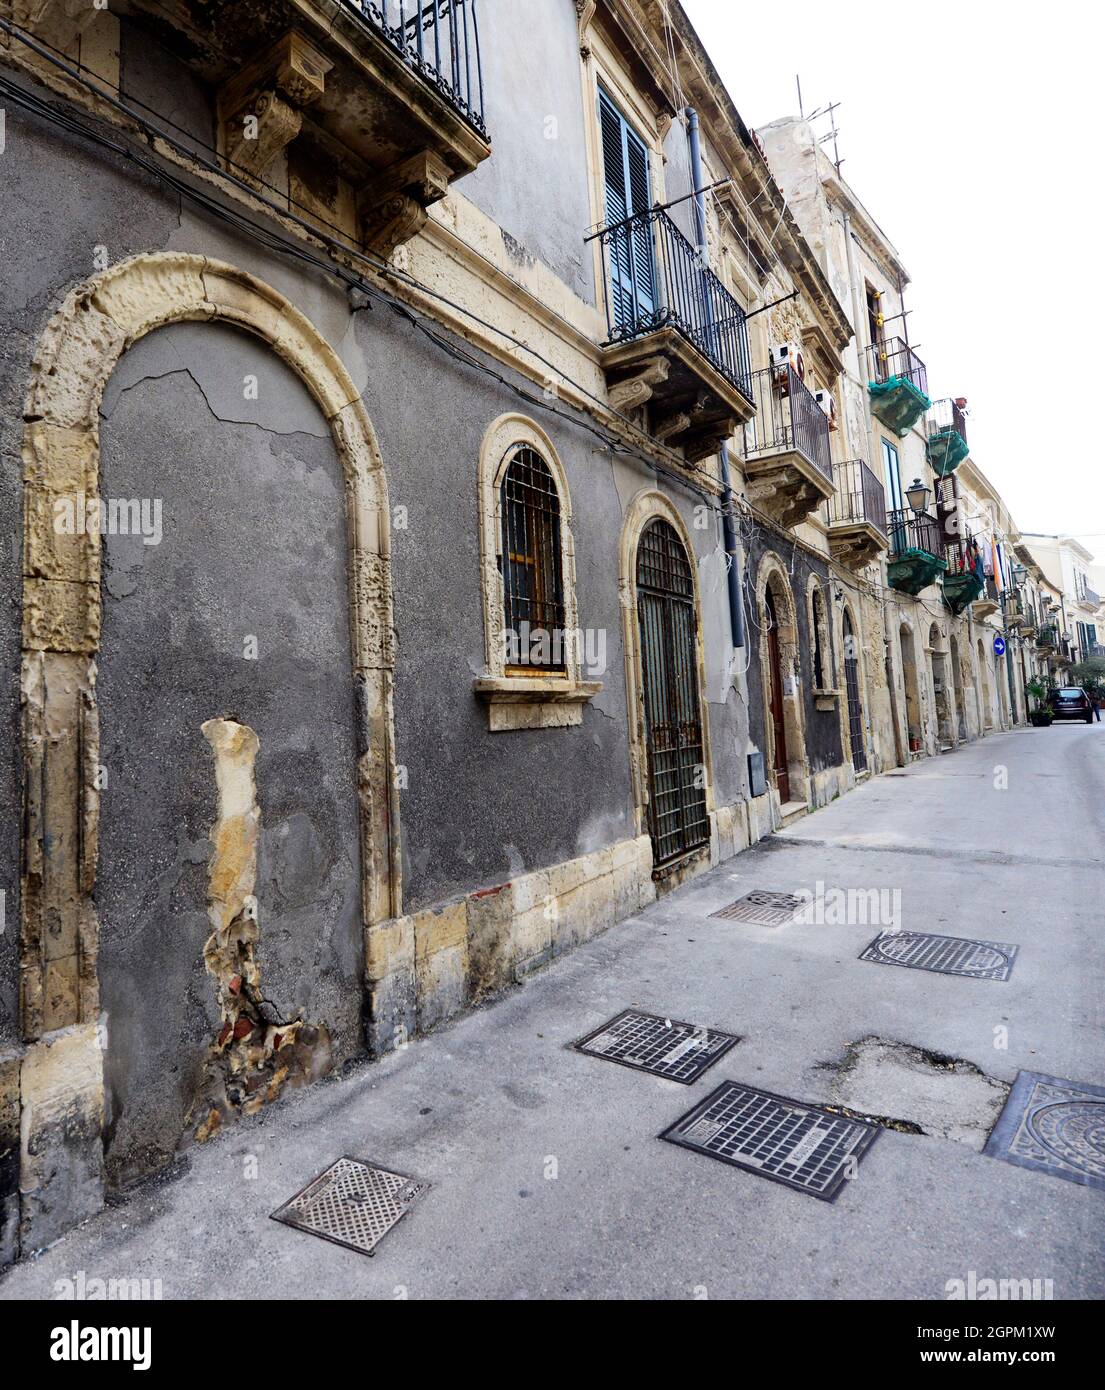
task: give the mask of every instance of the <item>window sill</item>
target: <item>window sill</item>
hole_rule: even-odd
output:
[[[562,676],[534,676],[528,677],[485,677],[477,679],[474,685],[475,692],[488,706],[490,732],[502,732],[579,726],[582,722],[583,706],[601,693],[604,687],[602,682],[572,681]]]
[[[814,689],[813,694],[817,711],[830,712],[835,711],[842,696],[842,692],[838,690],[828,690]]]

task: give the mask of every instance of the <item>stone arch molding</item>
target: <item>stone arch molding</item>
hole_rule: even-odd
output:
[[[602,681],[585,679],[582,633],[579,624],[571,495],[565,468],[549,435],[535,422],[522,414],[507,413],[492,422],[483,437],[477,473],[481,587],[484,622],[486,674],[475,681],[475,693],[487,703],[490,731],[498,733],[577,726],[582,723],[584,706],[603,691]],[[560,504],[560,555],[564,605],[564,642],[565,670],[563,675],[543,673],[535,669],[522,676],[511,676],[507,661],[502,545],[501,487],[508,467],[518,447],[528,447],[541,457],[553,477]]]
[[[328,421],[345,479],[353,673],[358,704],[358,775],[362,852],[362,909],[365,927],[401,914],[398,808],[394,788],[393,676],[394,650],[387,489],[377,441],[358,391],[338,357],[309,321],[279,292],[238,268],[194,254],[161,253],[136,256],[73,288],[42,334],[32,368],[23,439],[24,557],[22,696],[25,811],[21,903],[20,1009],[23,1036],[28,1042],[75,1025],[94,1029],[99,1009],[96,915],[92,896],[96,876],[98,809],[96,782],[99,741],[95,686],[101,619],[99,534],[59,534],[52,523],[58,498],[99,496],[99,408],[105,385],[123,353],[149,331],[184,320],[228,323],[262,340],[301,378]]]
[[[636,494],[626,510],[619,545],[619,593],[624,645],[631,778],[633,791],[636,835],[648,836],[649,779],[642,655],[637,596],[637,555],[641,537],[649,523],[661,518],[674,529],[687,553],[694,585],[697,673],[705,775],[706,808],[713,824],[716,808],[708,708],[701,586],[695,548],[682,515],[669,497],[656,489],[645,489]]]

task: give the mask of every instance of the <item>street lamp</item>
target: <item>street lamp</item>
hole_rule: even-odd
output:
[[[906,496],[913,511],[919,515],[926,511],[930,490],[919,477],[906,492]]]

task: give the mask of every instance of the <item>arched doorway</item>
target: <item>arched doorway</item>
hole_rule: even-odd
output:
[[[639,629],[640,671],[648,784],[647,817],[656,868],[665,866],[710,843],[710,824],[706,794],[705,745],[698,672],[698,625],[694,571],[686,549],[674,527],[660,516],[650,521],[641,534],[637,552],[636,601]]]
[[[333,350],[304,316],[278,292],[235,267],[198,255],[168,253],[135,257],[72,289],[39,340],[25,410],[27,581],[24,588],[24,777],[27,788],[45,784],[44,756],[53,793],[26,819],[23,854],[35,890],[22,899],[22,1034],[32,1049],[53,1047],[62,1035],[82,1059],[71,1102],[84,1128],[71,1139],[89,1173],[78,1189],[60,1171],[57,1197],[44,1190],[44,1201],[69,1222],[95,1211],[102,1188],[104,1143],[119,1138],[117,1119],[103,1104],[104,1044],[112,1048],[112,1025],[101,1030],[101,970],[112,952],[101,950],[99,919],[115,873],[116,903],[122,902],[127,865],[119,849],[120,815],[100,827],[101,793],[111,796],[128,776],[139,797],[157,780],[118,752],[120,724],[110,713],[132,705],[124,681],[144,692],[150,663],[162,660],[148,690],[174,690],[162,658],[188,663],[188,641],[156,638],[173,602],[149,606],[151,641],[136,641],[119,603],[130,580],[92,527],[59,550],[47,523],[55,498],[79,487],[91,499],[101,492],[100,413],[105,387],[125,352],[155,330],[178,324],[220,324],[259,340],[294,373],[334,461],[333,518],[341,548],[331,576],[344,614],[328,637],[326,676],[337,682],[354,736],[336,753],[335,785],[352,822],[342,919],[355,999],[341,1001],[360,1029],[364,1019],[363,946],[368,931],[402,912],[392,709],[394,650],[386,487],[376,439],[356,387]],[[183,788],[183,775],[165,780],[210,807],[201,832],[188,838],[179,825],[151,838],[167,896],[174,888],[213,930],[200,958],[204,925],[191,960],[223,1011],[223,1027],[201,1041],[203,1055],[249,1037],[272,1064],[297,1020],[263,1014],[264,1030],[226,1032],[226,997],[245,998],[244,974],[225,979],[220,965],[259,934],[264,954],[264,902],[258,930],[257,858],[266,853],[284,884],[295,880],[286,908],[311,922],[313,902],[291,901],[314,871],[322,882],[333,868],[297,805],[273,808],[280,779],[254,786],[255,732],[232,716],[242,692],[216,685],[184,732],[197,750],[196,787]],[[131,999],[116,990],[113,1017],[149,996],[149,1032],[165,1050],[160,1067],[143,1058],[145,1094],[159,1097],[171,1073],[197,1067],[197,1055],[164,1026],[158,990],[188,990],[188,971],[167,971],[156,941],[165,919],[153,912],[138,923],[153,948],[137,954]],[[202,740],[213,725],[243,754],[231,771],[210,764]],[[43,908],[64,905],[64,954],[43,932]],[[196,594],[235,583],[235,574],[208,575],[195,565]],[[235,663],[254,660],[255,635],[234,631]],[[146,1165],[144,1134],[121,1167],[128,1174]],[[261,743],[261,755],[300,756],[275,735]],[[153,1149],[176,1139],[157,1118]],[[114,457],[116,470],[142,459],[140,449]],[[251,1057],[241,1079],[257,1080],[263,1061]],[[288,834],[258,848],[266,824]],[[105,783],[99,763],[106,753],[116,780]],[[243,1090],[227,1106],[261,1104]],[[141,446],[141,413],[131,417],[133,439]],[[145,491],[149,472],[135,475],[133,491]],[[129,667],[112,658],[112,647],[129,652]],[[175,716],[173,702],[155,704],[168,720]],[[237,499],[231,498],[212,522],[223,522]],[[300,762],[309,787],[309,747]],[[268,650],[293,646],[281,634]],[[109,714],[101,743],[100,708]]]
[[[967,731],[963,681],[959,647],[957,639],[953,634],[950,640],[950,649],[958,740],[961,744],[967,740]]]
[[[757,604],[761,637],[759,654],[761,663],[765,763],[782,805],[792,810],[809,802],[810,786],[799,675],[801,668],[799,633],[794,596],[781,560],[776,554],[768,553],[761,564],[757,586]],[[811,670],[805,673],[811,682],[816,678]],[[827,650],[822,658],[828,661]]]
[[[933,694],[937,725],[938,744],[943,749],[950,749],[955,743],[953,720],[953,713],[949,680],[947,655],[942,649],[942,635],[938,624],[932,623],[929,635],[929,654]]]
[[[994,727],[994,710],[991,684],[984,642],[980,637],[977,643],[977,653],[979,672],[979,695],[981,710],[980,733],[992,731]]]
[[[909,752],[914,755],[923,751],[923,726],[914,639],[914,635],[909,625],[904,623],[900,627],[899,638],[906,702],[907,741]]]
[[[861,694],[859,649],[849,609],[845,607],[843,615],[843,644],[845,683],[847,703],[848,731],[852,765],[857,773],[866,771],[868,766],[865,738],[864,715]]]
[[[789,771],[789,758],[786,737],[784,706],[784,691],[779,631],[780,625],[774,596],[769,589],[766,599],[768,653],[769,713],[772,729],[772,746],[773,750],[772,773],[779,791],[781,801],[785,804],[791,802],[791,791]]]

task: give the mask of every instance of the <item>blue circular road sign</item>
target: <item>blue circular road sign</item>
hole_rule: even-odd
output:
[[[994,637],[994,651],[996,656],[1000,657],[1005,655],[1007,648],[1005,639],[999,635]]]

